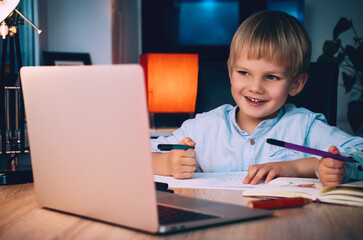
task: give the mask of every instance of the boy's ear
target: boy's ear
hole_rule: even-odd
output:
[[[231,71],[230,61],[228,59],[227,63],[229,78],[231,82],[231,73],[232,69]]]
[[[308,76],[308,74],[306,73],[300,73],[295,79],[290,89],[289,94],[290,96],[294,96],[301,92],[303,88],[306,83]]]

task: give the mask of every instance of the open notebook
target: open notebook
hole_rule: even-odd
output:
[[[272,214],[272,211],[258,210],[236,205],[226,204],[184,197],[166,192],[156,192],[153,178],[149,128],[143,70],[139,65],[115,65],[111,66],[69,66],[23,67],[20,72],[24,96],[36,198],[41,206],[91,218],[152,233],[164,233],[236,221],[247,220]],[[165,219],[165,210],[179,214],[182,210],[182,219],[171,216]]]
[[[314,201],[318,201],[328,203],[356,206],[363,207],[363,181],[357,182],[353,182],[346,184],[342,184],[338,186],[333,186],[323,187],[319,179],[309,178],[297,178],[279,177],[264,185],[257,186],[256,188],[243,192],[243,196],[268,197],[301,197],[308,198]]]

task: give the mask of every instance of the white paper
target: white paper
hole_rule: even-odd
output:
[[[254,188],[256,185],[247,184],[243,184],[243,180],[247,174],[247,171],[243,172],[224,172],[202,173],[195,173],[193,177],[188,179],[176,179],[173,177],[168,176],[154,175],[154,181],[159,182],[167,183],[169,186],[169,188],[198,188],[221,189],[239,189],[241,190]]]

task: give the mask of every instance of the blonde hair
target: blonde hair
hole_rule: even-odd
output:
[[[232,40],[230,48],[230,53],[228,63],[230,71],[234,67],[236,59],[240,53],[243,46],[247,48],[248,59],[264,59],[269,62],[281,64],[286,67],[288,72],[295,78],[301,73],[307,73],[310,64],[311,52],[311,41],[306,31],[300,22],[295,18],[287,13],[276,11],[264,11],[253,14],[242,23],[237,30]]]

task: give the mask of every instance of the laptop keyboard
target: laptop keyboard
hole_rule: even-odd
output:
[[[158,209],[159,223],[162,225],[173,224],[175,223],[195,221],[210,219],[215,219],[220,217],[217,216],[210,215],[206,214],[198,213],[190,211],[174,208],[161,205],[158,205]]]

